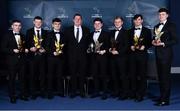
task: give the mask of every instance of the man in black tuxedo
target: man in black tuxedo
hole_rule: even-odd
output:
[[[33,24],[34,22],[34,27],[30,29],[27,30],[26,35],[28,46],[29,51],[30,49],[29,57],[29,61],[30,81],[30,88],[31,98],[36,100],[37,94],[36,90],[38,85],[39,85],[41,94],[42,98],[43,97],[46,95],[44,94],[45,88],[45,77],[46,79],[45,71],[46,73],[45,66],[45,48],[44,50],[46,35],[46,31],[41,28],[42,24],[42,18],[38,16],[37,15],[34,19]],[[38,80],[39,84],[36,84],[37,81],[35,80]]]
[[[60,32],[61,26],[61,20],[58,18],[54,18],[52,21],[52,25],[53,29],[52,31],[48,33],[47,38],[46,48],[47,56],[48,67],[47,78],[47,83],[48,95],[48,99],[52,99],[53,97],[53,87],[55,83],[54,84],[53,80],[56,80],[56,84],[58,84],[54,86],[57,88],[58,94],[58,95],[63,96],[62,80],[63,74],[64,61],[65,57],[64,52],[64,45],[65,40],[64,36],[62,32]]]
[[[128,33],[129,35],[129,39],[130,57],[130,65],[129,63],[130,69],[130,87],[131,85],[130,92],[130,96],[133,98],[135,98],[135,101],[139,102],[142,101],[144,96],[145,96],[146,92],[146,83],[147,85],[146,77],[146,73],[148,56],[147,49],[151,47],[151,31],[148,29],[142,26],[143,20],[143,19],[142,15],[138,14],[136,15],[135,15],[133,19],[134,25],[134,27],[130,29]]]
[[[12,103],[16,103],[16,77],[18,72],[18,78],[20,82],[20,89],[21,87],[20,95],[20,99],[25,100],[27,101],[28,99],[26,93],[26,86],[25,84],[26,80],[25,78],[26,76],[24,72],[25,70],[25,65],[24,61],[25,53],[28,53],[28,50],[24,48],[26,48],[24,35],[20,32],[22,25],[21,27],[21,22],[18,20],[13,20],[12,23],[11,28],[12,26],[12,30],[8,32],[5,36],[2,41],[1,46],[2,51],[6,54],[6,60],[8,67],[9,87],[9,92],[10,102]]]
[[[171,90],[170,83],[170,77],[171,65],[173,57],[173,51],[172,46],[177,43],[176,27],[175,24],[174,24],[168,20],[167,21],[169,14],[168,9],[163,8],[159,9],[159,19],[160,23],[155,26],[154,31],[155,36],[153,41],[152,42],[152,43],[155,47],[156,60],[158,76],[160,88],[160,97],[155,105],[161,106],[168,105],[169,105],[170,93],[170,88]]]
[[[107,99],[107,81],[108,79],[107,74],[108,69],[107,71],[108,54],[109,46],[109,34],[106,32],[102,30],[103,22],[101,18],[97,18],[93,20],[95,32],[94,30],[90,35],[90,41],[89,46],[91,47],[93,44],[94,48],[93,46],[94,51],[88,53],[92,54],[91,55],[91,73],[93,77],[94,81],[94,88],[92,96],[91,96],[92,98],[98,96],[100,92],[100,81],[102,81],[102,88],[103,94],[101,95],[101,99]]]
[[[84,97],[84,84],[85,78],[87,71],[86,73],[87,63],[87,55],[86,51],[88,46],[88,41],[89,29],[83,26],[82,25],[82,16],[79,14],[75,14],[73,18],[74,26],[69,27],[65,32],[65,36],[67,39],[66,47],[67,49],[67,57],[68,63],[69,73],[71,77],[71,81],[70,79],[71,85],[71,90],[70,97],[73,98],[76,96],[78,85],[80,89],[80,93],[81,97]],[[79,86],[78,84],[79,81]]]
[[[118,97],[122,100],[127,99],[128,95],[128,78],[126,68],[127,58],[128,44],[127,31],[122,27],[123,23],[123,18],[118,16],[114,18],[114,21],[115,29],[111,31],[110,36],[110,47],[109,51],[111,55],[110,58],[111,73],[113,82],[113,92],[112,96]]]

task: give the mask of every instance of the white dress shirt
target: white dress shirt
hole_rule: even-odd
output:
[[[57,42],[60,42],[60,33],[55,34],[56,38]],[[55,30],[54,31],[55,33],[58,32],[60,32]]]
[[[159,24],[158,31],[161,31],[167,21],[167,20],[161,23],[164,23],[160,25]]]
[[[116,41],[118,35],[120,30],[121,30],[122,27],[118,28],[115,32],[115,37],[114,37]],[[118,29],[119,31],[117,31]]]
[[[135,27],[134,34],[134,36],[137,36],[139,38],[141,34],[142,28],[142,24],[141,26]],[[138,29],[140,30],[135,30]]]
[[[20,35],[15,35],[15,39],[18,46],[20,43],[19,43],[21,40]],[[14,32],[13,30],[13,34],[17,33],[18,32]]]
[[[82,38],[82,28],[83,27],[79,26],[80,27],[74,26],[74,35],[76,39],[77,28],[79,28],[79,39],[78,41],[79,43]]]
[[[39,30],[39,34],[41,38],[41,28],[37,29],[39,28],[34,27],[34,31],[36,36],[37,36],[37,30]]]
[[[97,42],[98,39],[102,30],[102,29],[99,30],[94,32],[93,37],[94,42]]]

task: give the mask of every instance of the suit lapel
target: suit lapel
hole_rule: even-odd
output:
[[[119,41],[121,38],[121,34],[122,36],[123,29],[121,29],[118,34],[116,40],[117,41]]]
[[[17,44],[15,37],[12,31],[10,34],[11,39],[13,42],[14,47],[18,48],[16,47],[18,47]],[[21,37],[21,36],[20,35],[20,37]]]
[[[165,31],[168,25],[168,20],[164,25],[161,31],[161,32]]]

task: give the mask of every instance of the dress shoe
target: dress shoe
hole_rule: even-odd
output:
[[[72,98],[72,99],[76,97],[76,94],[70,94],[70,98]]]
[[[124,100],[128,99],[128,96],[120,96],[119,95],[118,100]]]
[[[161,101],[161,98],[156,98],[151,101],[157,102]]]
[[[47,98],[49,99],[53,99],[55,97],[53,95],[49,94]]]
[[[118,93],[113,93],[112,92],[111,97],[114,98],[118,97]]]
[[[97,93],[95,93],[91,95],[90,98],[95,98],[99,96],[99,94]]]
[[[160,101],[155,104],[153,105],[158,106],[165,106],[169,105],[169,102],[167,101]]]
[[[21,98],[19,99],[26,101],[28,101],[29,100],[27,96],[23,95],[19,97]]]
[[[42,98],[47,98],[47,95],[45,93],[41,93],[40,96]]]
[[[107,95],[105,94],[104,93],[101,97],[102,100],[106,100],[107,99]]]
[[[32,95],[31,98],[32,100],[36,100],[37,96],[38,95]]]
[[[86,97],[84,93],[80,93],[80,97],[83,98],[85,98]]]
[[[58,93],[57,95],[61,97],[65,97],[64,93]]]
[[[135,98],[135,102],[140,102],[144,100],[144,98],[140,96]]]
[[[12,97],[11,96],[10,101],[12,104],[16,104],[16,97]]]

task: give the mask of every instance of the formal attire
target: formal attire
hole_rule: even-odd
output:
[[[16,33],[12,31],[9,31],[4,37],[1,44],[1,48],[3,52],[4,52],[6,56],[6,60],[8,67],[9,86],[9,94],[10,98],[16,98],[16,77],[18,73],[18,79],[20,82],[20,95],[26,95],[26,87],[27,87],[25,83],[26,79],[25,78],[26,76],[24,72],[25,70],[25,65],[24,61],[25,53],[25,49],[26,45],[25,44],[25,40],[24,35],[20,33]],[[17,53],[16,53],[12,50],[17,49],[21,50],[21,52]],[[12,101],[15,102],[15,101],[16,100]]]
[[[37,92],[38,90],[41,91],[41,94],[44,95],[45,87],[45,81],[46,75],[45,75],[46,70],[45,65],[45,55],[46,57],[45,53],[41,53],[40,54],[39,49],[35,52],[30,51],[29,54],[29,58],[28,56],[29,62],[29,74],[30,72],[29,76],[30,80],[29,79],[30,83],[30,92],[32,96],[33,99],[36,95],[37,97]],[[42,29],[38,29],[34,27],[35,28],[30,28],[32,29],[27,30],[26,34],[27,42],[28,49],[30,50],[31,47],[35,47],[35,37],[37,37],[40,41],[40,39],[42,40],[40,44],[42,49],[43,47],[44,49],[46,42],[47,31],[46,31]]]
[[[130,76],[129,74],[130,80],[130,96],[133,98],[137,99],[139,101],[143,100],[144,95],[145,97],[146,89],[146,73],[148,56],[147,49],[151,47],[151,31],[148,29],[142,26],[138,27],[135,27],[131,29],[128,31],[129,39],[129,47],[130,51],[129,55],[130,65],[129,63],[130,71]],[[132,51],[131,46],[142,48],[140,47],[144,46],[144,50],[136,49],[134,50],[136,51]],[[137,42],[136,40],[138,40],[138,44]]]
[[[90,57],[91,71],[90,71],[92,76],[94,80],[93,79],[94,83],[94,86],[93,95],[99,95],[101,87],[100,89],[100,86],[101,82],[99,81],[102,81],[102,89],[103,93],[102,95],[102,99],[105,98],[106,98],[106,94],[108,89],[107,90],[108,83],[107,85],[108,81],[108,74],[107,70],[108,58],[109,42],[109,33],[106,32],[102,30],[98,30],[100,31],[95,31],[90,34],[90,40],[89,44],[94,44],[94,45],[96,48],[95,43],[96,45],[98,41],[99,44],[102,44],[99,48],[98,50],[94,50],[94,52],[90,53],[91,55]],[[95,51],[104,51],[102,50],[107,51],[102,55]]]
[[[176,30],[175,24],[169,21],[165,21],[165,22],[161,24],[157,24],[155,27],[155,29],[159,29],[161,33],[162,31],[163,33],[160,38],[161,42],[165,43],[164,44],[164,46],[159,46],[155,47],[156,62],[157,66],[158,77],[159,81],[160,89],[160,101],[169,102],[170,96],[170,91],[171,87],[170,82],[171,84],[170,79],[171,67],[173,56],[173,51],[172,46],[177,43],[177,39]]]
[[[112,76],[113,88],[113,95],[124,98],[128,96],[128,87],[129,87],[128,83],[127,66],[127,60],[128,42],[127,31],[125,29],[121,28],[120,29],[114,30],[111,31],[110,36],[110,51],[114,50],[118,51],[118,54],[116,55],[111,54],[110,57],[110,61],[111,71],[110,71]]]
[[[64,50],[64,46],[61,47],[63,48],[59,50],[63,51],[60,53],[59,51],[60,54],[56,55],[54,55],[54,52],[58,52],[57,50],[58,48],[58,44],[59,42],[59,46],[64,44],[65,46],[65,38],[63,33],[59,31],[52,31],[48,33],[47,38],[46,47],[45,47],[47,54],[48,71],[47,74],[47,85],[48,93],[49,97],[53,96],[53,87],[54,85],[57,90],[57,93],[61,95],[63,95],[63,79],[64,73],[63,69],[65,68],[64,65],[65,59]],[[55,81],[55,82],[53,81],[54,79]]]
[[[78,87],[79,85],[80,92],[82,97],[84,94],[84,83],[85,77],[87,73],[87,55],[86,51],[88,46],[88,43],[89,29],[83,26],[78,27],[74,26],[70,26],[65,32],[66,41],[66,45],[67,51],[66,50],[67,55],[68,65],[68,70],[69,74],[71,77],[71,94],[70,94],[72,97],[76,95]]]

